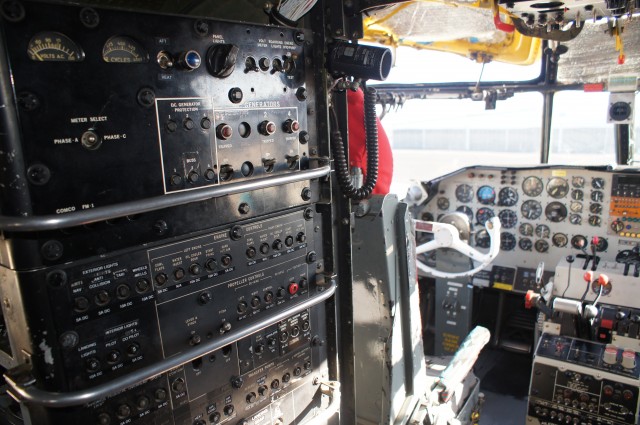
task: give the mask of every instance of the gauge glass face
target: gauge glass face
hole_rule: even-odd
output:
[[[542,206],[538,201],[534,200],[527,200],[522,204],[521,208],[521,212],[524,218],[531,220],[534,220],[538,218],[542,215]]]
[[[598,203],[594,203],[590,205],[589,209],[592,214],[600,214],[602,211],[602,205]]]
[[[450,204],[448,198],[443,197],[439,197],[437,200],[437,204],[438,208],[442,210],[446,210],[448,209]]]
[[[534,231],[534,230],[533,226],[529,223],[522,223],[519,227],[519,231],[521,235],[526,236],[532,236]]]
[[[541,224],[543,225],[540,225],[536,226],[535,233],[537,237],[542,238],[548,238],[550,235],[550,230],[548,226]]]
[[[588,222],[590,225],[596,227],[601,225],[601,218],[598,216],[593,216],[593,215],[589,217]]]
[[[565,197],[569,191],[569,184],[564,178],[554,177],[548,182],[547,187],[547,193],[552,197],[558,199]]]
[[[484,185],[479,188],[477,192],[478,201],[482,204],[488,205],[493,204],[495,200],[496,194],[495,190],[490,186]]]
[[[567,208],[562,203],[558,202],[551,202],[546,206],[545,211],[545,217],[552,222],[560,222],[564,220],[567,216]]]
[[[28,45],[27,54],[32,61],[55,62],[78,62],[83,60],[85,56],[84,52],[75,42],[65,35],[61,33],[49,31],[39,33],[32,37]]]
[[[584,193],[582,190],[578,189],[575,189],[571,191],[571,197],[573,200],[580,201],[584,199]]]
[[[569,218],[570,223],[574,225],[580,225],[582,222],[582,217],[578,214],[571,214]]]
[[[567,245],[568,242],[568,238],[566,234],[562,233],[557,233],[553,235],[552,240],[553,245],[557,247],[561,248]]]
[[[477,247],[484,248],[488,248],[490,245],[490,237],[488,233],[485,229],[481,229],[483,230],[478,231],[475,236],[475,243]]]
[[[534,245],[535,246],[535,250],[540,253],[544,253],[548,251],[549,247],[549,243],[545,240],[539,239],[541,240],[537,240]]]
[[[500,249],[504,251],[510,251],[516,248],[516,239],[514,235],[510,233],[506,232],[502,232],[501,234]]]
[[[126,64],[141,63],[145,63],[149,61],[149,56],[141,44],[129,37],[123,36],[115,36],[108,39],[103,47],[102,56],[104,62],[111,63],[121,63]]]
[[[527,238],[522,238],[518,241],[518,245],[521,250],[526,251],[531,251],[533,243],[532,243],[531,239]]]
[[[498,216],[502,225],[503,228],[507,228],[508,229],[513,228],[516,226],[517,222],[517,215],[515,211],[509,210],[504,210],[500,212]]]
[[[461,206],[456,209],[457,212],[461,212],[467,215],[470,223],[473,222],[473,213],[472,209],[467,206]]]
[[[584,187],[585,181],[584,177],[578,176],[573,176],[572,179],[572,186],[576,188],[580,188]]]
[[[599,252],[605,251],[608,247],[608,241],[604,238],[600,237],[598,238],[598,242],[596,245],[596,250]]]
[[[570,211],[574,213],[578,213],[582,212],[583,208],[583,207],[582,203],[574,201],[573,200],[570,204]]]
[[[603,178],[597,177],[592,179],[592,187],[595,189],[603,189],[605,186],[605,181]]]
[[[581,250],[587,247],[588,243],[587,240],[584,236],[581,235],[577,235],[572,237],[571,241],[571,245],[574,249],[578,249]]]
[[[604,193],[601,191],[592,191],[591,194],[591,200],[595,202],[602,202],[604,199]]]
[[[473,196],[474,196],[473,190],[471,186],[466,184],[461,184],[456,188],[455,195],[457,200],[464,203],[467,203],[473,200]]]
[[[485,225],[486,221],[494,217],[495,215],[493,210],[489,208],[481,208],[477,210],[476,214],[476,218],[477,222],[481,225]]]
[[[534,197],[538,196],[542,193],[543,189],[543,184],[542,180],[535,176],[530,176],[525,179],[522,184],[523,192],[530,197]]]
[[[504,187],[506,188],[501,189],[498,195],[499,203],[501,206],[505,206],[510,207],[516,205],[519,198],[517,191],[513,188],[509,187]]]

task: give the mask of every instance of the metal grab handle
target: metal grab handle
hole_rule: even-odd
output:
[[[272,177],[233,183],[167,195],[127,202],[57,215],[27,216],[0,216],[0,231],[30,232],[52,230],[71,227],[130,215],[139,214],[161,209],[253,190],[260,189],[328,176],[331,170],[330,166],[326,165],[318,168]]]
[[[121,377],[88,389],[65,393],[45,391],[32,386],[19,384],[11,375],[11,370],[4,375],[6,381],[10,388],[8,392],[19,401],[54,408],[60,408],[81,405],[98,400],[138,383],[152,378],[179,366],[192,361],[259,331],[278,322],[327,300],[334,295],[336,287],[335,281],[331,280],[331,284],[323,291],[309,299],[295,306],[282,311],[272,317],[267,321],[259,322],[237,332],[224,335],[220,339],[201,345],[172,357],[165,359]]]

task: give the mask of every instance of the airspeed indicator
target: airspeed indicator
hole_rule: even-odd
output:
[[[121,63],[125,64],[140,63],[145,63],[149,61],[149,56],[148,54],[141,44],[131,38],[124,36],[115,36],[108,39],[103,47],[102,56],[103,60],[108,63]]]

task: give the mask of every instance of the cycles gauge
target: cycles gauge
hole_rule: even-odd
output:
[[[467,206],[461,206],[456,209],[457,212],[461,212],[467,215],[468,218],[470,223],[473,222],[473,213],[472,209]]]
[[[578,176],[573,176],[572,179],[572,186],[576,188],[580,188],[584,187],[585,181],[584,177]]]
[[[455,195],[457,200],[461,202],[466,203],[470,202],[473,198],[474,195],[473,190],[471,186],[466,184],[461,184],[456,188]]]
[[[149,60],[149,55],[139,42],[136,41],[129,37],[119,35],[109,38],[103,46],[102,55],[104,62],[111,63],[121,63],[125,64],[142,63],[147,63]]]
[[[599,177],[596,177],[592,179],[592,187],[595,189],[603,189],[605,185],[605,181],[604,179]]]
[[[568,238],[566,234],[562,233],[555,233],[552,238],[552,242],[554,246],[561,248],[567,245],[568,241]]]
[[[578,189],[575,189],[571,191],[571,198],[574,200],[578,201],[582,201],[584,198],[584,193],[582,190]]]
[[[518,245],[521,250],[526,251],[531,251],[533,244],[530,238],[522,238],[518,241]]]
[[[533,226],[529,223],[522,223],[519,227],[519,231],[521,235],[526,236],[532,236],[534,231],[534,230]]]
[[[604,193],[601,191],[592,191],[591,194],[591,200],[595,202],[602,202],[604,198]]]
[[[442,210],[446,210],[448,209],[450,204],[448,199],[444,197],[439,197],[437,200],[437,204],[438,208]]]
[[[506,232],[502,232],[501,235],[500,245],[500,249],[504,251],[510,251],[516,248],[516,239],[514,235],[510,233]]]
[[[569,222],[574,225],[580,225],[582,222],[582,217],[578,214],[571,214],[569,217]]]
[[[564,178],[554,177],[548,182],[547,187],[547,193],[552,197],[558,199],[565,197],[569,191],[569,184]]]
[[[531,176],[526,178],[523,182],[522,187],[525,194],[531,197],[535,197],[540,195],[543,190],[543,183],[541,179],[535,176]]]
[[[521,212],[524,218],[531,220],[534,220],[538,218],[542,215],[542,206],[538,201],[534,200],[527,200],[522,204],[521,208]]]
[[[587,238],[582,235],[577,235],[571,238],[571,246],[575,249],[581,250],[587,247],[588,243]]]
[[[478,231],[475,236],[475,243],[477,247],[482,248],[488,248],[490,245],[490,237],[486,229],[481,229],[483,230]]]
[[[544,225],[538,225],[537,227],[536,225],[535,233],[537,237],[542,238],[548,238],[550,235],[550,229],[548,226]]]
[[[501,189],[498,195],[499,205],[504,206],[510,207],[516,205],[519,198],[516,190],[510,187],[506,187]]]
[[[477,210],[476,215],[476,219],[479,224],[484,225],[487,221],[495,216],[494,212],[492,209],[488,208],[481,208]]]
[[[545,240],[541,239],[535,242],[534,246],[536,251],[540,253],[544,253],[548,251],[549,247],[549,243]]]
[[[514,228],[517,223],[517,215],[514,211],[510,210],[502,210],[498,215],[498,216],[503,228],[508,228],[506,229]]]
[[[496,194],[494,188],[490,186],[484,185],[479,188],[477,192],[478,201],[482,204],[489,205],[493,204],[495,200]]]
[[[27,53],[29,57],[32,61],[54,62],[78,62],[84,60],[85,56],[84,52],[75,42],[65,35],[61,33],[49,31],[39,33],[32,37],[28,44]]]
[[[545,215],[547,219],[553,222],[560,222],[564,220],[567,216],[567,210],[566,206],[559,202],[551,202],[546,206],[545,211]]]

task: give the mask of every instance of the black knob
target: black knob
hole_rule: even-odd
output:
[[[213,76],[219,78],[225,78],[232,74],[236,65],[239,48],[232,44],[217,44],[210,47],[207,52],[205,58],[206,66],[209,73]]]
[[[130,416],[131,412],[131,408],[126,404],[121,404],[121,405],[117,407],[116,416],[120,419],[124,419]]]
[[[617,311],[616,316],[615,316],[617,320],[622,320],[626,317],[626,313],[623,311]]]
[[[235,241],[236,241],[242,238],[244,234],[243,228],[238,225],[234,225],[236,226],[233,226],[230,232],[230,238]]]
[[[217,263],[215,259],[208,259],[205,263],[205,268],[209,271],[214,271],[217,267]]]
[[[177,378],[172,384],[172,388],[174,392],[179,393],[184,391],[185,389],[185,382],[183,378]]]
[[[189,340],[189,344],[193,346],[198,345],[199,345],[201,341],[201,337],[197,334],[192,334]]]
[[[221,416],[219,412],[215,412],[210,415],[209,419],[212,424],[216,424],[220,422]]]
[[[263,135],[268,136],[272,135],[276,132],[277,128],[276,124],[275,123],[271,121],[265,120],[260,123],[258,127],[259,132]]]
[[[223,410],[225,415],[227,416],[231,416],[234,413],[235,409],[233,405],[226,405]]]
[[[260,251],[263,255],[269,254],[268,253],[270,249],[270,248],[269,244],[265,243],[264,243],[262,244],[261,245],[259,249]]]
[[[90,303],[88,299],[85,297],[78,297],[74,299],[74,310],[78,312],[82,312],[86,311],[89,307]]]
[[[290,381],[291,377],[290,372],[289,374],[288,372],[283,375],[282,380],[285,384],[286,383]]]
[[[272,244],[274,250],[280,250],[283,248],[283,244],[281,240],[279,239],[277,239],[273,242],[273,246]]]
[[[189,270],[191,274],[196,275],[200,274],[201,272],[201,268],[199,264],[195,263],[194,263],[190,265]]]
[[[150,401],[148,397],[144,396],[140,396],[136,401],[136,406],[138,410],[144,410],[148,408],[150,404]]]
[[[246,254],[248,258],[254,258],[256,255],[256,250],[254,247],[250,247],[246,250]]]
[[[231,255],[226,254],[222,256],[221,261],[222,265],[225,267],[226,267],[230,266],[232,262],[232,258]]]
[[[203,419],[198,419],[193,422],[193,425],[207,425],[207,422]]]
[[[127,347],[127,354],[130,356],[134,356],[139,353],[140,349],[140,345],[137,343],[133,343]]]
[[[240,303],[239,301],[237,308],[237,312],[240,314],[245,314],[248,308],[248,306],[246,302],[245,301],[241,301]]]
[[[264,57],[259,60],[259,66],[262,71],[268,71],[270,67],[271,63],[271,62],[268,58]]]
[[[303,101],[307,99],[308,96],[307,93],[306,89],[303,87],[299,87],[296,92],[296,96],[299,101]]]
[[[109,414],[103,412],[98,415],[97,421],[97,425],[110,425],[111,423],[111,418],[109,415]]]
[[[259,297],[255,296],[254,296],[251,301],[251,306],[254,308],[256,308],[260,306],[261,300]]]
[[[254,352],[259,355],[263,353],[264,353],[265,347],[263,344],[260,344],[255,347]]]
[[[195,171],[190,171],[188,175],[188,181],[193,184],[197,182],[199,179],[199,174]]]
[[[298,243],[304,243],[306,240],[306,236],[304,232],[299,232],[296,237],[296,239]]]
[[[227,321],[223,321],[222,325],[220,327],[220,333],[223,334],[228,332],[231,331],[232,327],[231,323],[230,323]]]
[[[110,300],[110,296],[107,291],[101,290],[95,295],[94,299],[95,303],[99,306],[102,306],[108,304]]]
[[[260,386],[258,390],[258,394],[262,397],[266,395],[268,392],[268,387],[267,387],[263,385],[261,386]]]
[[[257,72],[260,70],[256,62],[255,58],[254,58],[250,56],[245,59],[245,72]]]
[[[201,305],[205,305],[209,303],[212,299],[212,296],[210,292],[208,291],[204,291],[206,292],[202,292],[198,297],[198,303]]]
[[[254,403],[257,399],[257,397],[256,393],[252,392],[248,394],[247,393],[246,399],[247,403],[252,404],[250,403]]]
[[[167,399],[167,393],[165,389],[163,388],[158,388],[154,393],[155,400],[158,402],[161,402]]]

